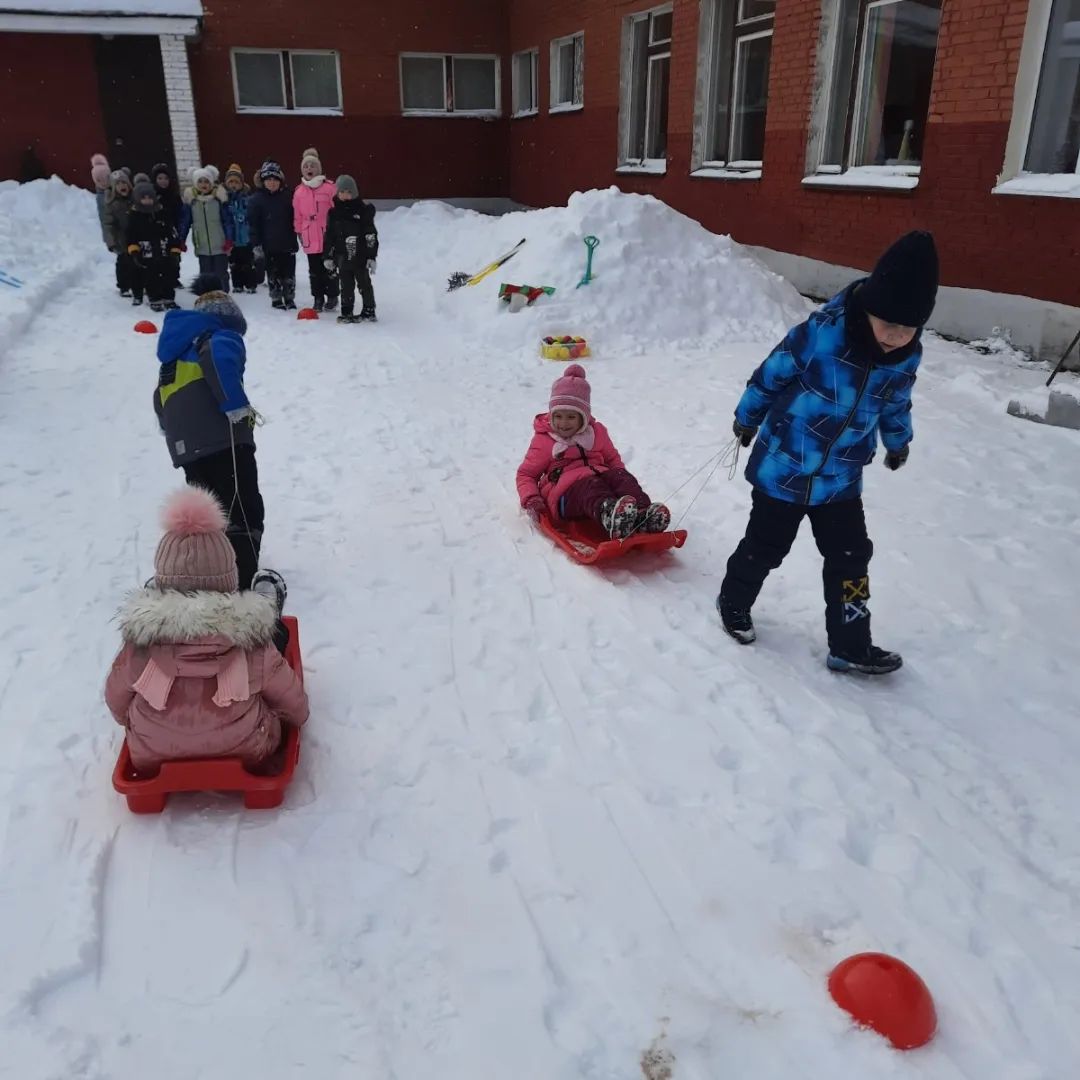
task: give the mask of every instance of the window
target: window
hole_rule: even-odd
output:
[[[567,111],[581,108],[583,104],[584,40],[583,31],[573,35],[553,40],[550,49],[551,86],[550,91],[550,111]]]
[[[400,58],[402,112],[419,114],[497,115],[500,107],[499,59],[493,56],[425,54],[403,54]]]
[[[515,117],[535,114],[538,109],[538,49],[532,49],[514,54],[512,72],[512,97],[513,113]]]
[[[1049,174],[1080,174],[1080,0],[1053,0],[1024,166],[1026,172]]]
[[[304,51],[253,49],[233,49],[231,54],[236,107],[238,112],[296,112],[340,114],[342,110],[339,57],[336,51]]]
[[[693,161],[694,167],[724,167],[737,171],[760,170],[763,158],[768,87],[776,0],[711,0],[704,9],[700,26],[699,67],[704,76],[699,83]]]
[[[823,134],[812,149],[815,170],[834,174],[852,167],[874,167],[917,176],[922,154],[934,69],[942,0],[839,0],[832,28],[831,58],[825,86],[827,105]]]
[[[666,161],[672,24],[673,18],[671,5],[628,17],[624,25],[624,65],[626,91],[620,116],[624,164],[641,164]]]

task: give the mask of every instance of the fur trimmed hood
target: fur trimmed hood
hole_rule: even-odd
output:
[[[186,188],[182,193],[182,199],[185,204],[190,205],[197,199],[201,199],[206,202],[212,197],[221,203],[227,203],[229,199],[229,195],[225,188],[219,184],[215,184],[210,193],[202,194],[196,191],[194,187]]]
[[[146,588],[132,592],[117,615],[123,640],[137,647],[167,644],[185,644],[204,638],[219,637],[242,649],[251,650],[270,643],[277,619],[275,604],[268,598],[250,591],[234,593],[204,592],[184,592]]]

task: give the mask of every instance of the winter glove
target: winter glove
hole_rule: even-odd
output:
[[[377,243],[377,235],[373,233],[365,234],[365,242],[369,250],[374,250]]]
[[[260,245],[256,245],[253,249],[253,256],[256,261],[264,260],[264,248]]]
[[[368,273],[371,277],[375,276],[376,270],[376,259],[368,259],[366,264],[366,268]]]
[[[180,251],[184,253],[186,253],[188,249],[186,243],[181,243],[180,246]]]
[[[899,450],[886,452],[884,461],[885,467],[892,471],[896,471],[906,463],[910,452],[909,447],[906,445]]]
[[[226,239],[223,244],[223,253],[227,255],[230,254],[234,247],[234,241]]]
[[[250,417],[253,425],[255,414],[253,409],[249,406],[245,406],[237,409],[229,410],[226,414],[227,419],[233,424],[238,423]]]
[[[529,497],[526,501],[523,508],[533,523],[538,525],[541,520],[549,517],[547,505],[543,497],[538,494]]]
[[[749,447],[753,441],[757,433],[757,427],[744,426],[736,419],[733,425],[733,430],[734,434],[740,441],[742,447]]]
[[[326,257],[323,261],[324,268],[329,272],[334,272],[336,269],[336,265],[335,260],[331,257]]]

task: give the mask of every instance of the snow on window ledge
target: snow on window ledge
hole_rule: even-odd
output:
[[[549,114],[577,112],[583,110],[583,103],[562,103],[549,106]]]
[[[521,110],[512,114],[511,119],[518,119],[530,117],[538,115],[538,109],[534,108],[531,109]]]
[[[324,108],[306,108],[300,109],[243,107],[236,110],[236,114],[241,116],[252,115],[277,116],[327,116],[340,117],[344,115],[342,109]]]
[[[918,187],[920,166],[867,166],[853,167],[839,173],[815,173],[802,179],[803,186],[814,187],[853,188],[891,190],[912,190]]]
[[[991,190],[993,194],[1035,196],[1065,198],[1080,198],[1080,174],[1046,174],[1025,173],[999,184]]]
[[[734,168],[727,166],[707,163],[696,169],[691,171],[690,176],[694,178],[702,178],[726,180],[761,180],[763,173],[762,166],[746,168]]]
[[[445,119],[460,118],[474,118],[491,119],[500,117],[501,113],[496,110],[477,110],[473,111],[461,110],[414,110],[406,109],[400,114],[404,117],[425,118],[441,118]]]
[[[617,167],[616,174],[658,175],[665,175],[667,171],[667,159],[647,159],[641,162],[625,163]]]

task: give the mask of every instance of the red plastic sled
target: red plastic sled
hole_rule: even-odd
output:
[[[141,814],[161,813],[170,793],[214,790],[243,792],[245,807],[251,809],[271,809],[281,804],[299,759],[300,729],[288,724],[281,770],[271,775],[257,775],[248,771],[238,758],[186,759],[163,763],[155,776],[141,778],[132,765],[126,740],[123,744],[113,774],[113,786],[118,793],[125,795],[130,811]],[[302,682],[303,676],[297,620],[292,616],[283,616],[282,620],[290,632],[285,658]]]
[[[567,521],[558,526],[547,517],[540,519],[540,529],[577,562],[584,564],[592,564],[621,558],[632,551],[658,552],[684,546],[688,533],[682,529],[658,533],[635,532],[625,539],[610,539],[595,521]]]

